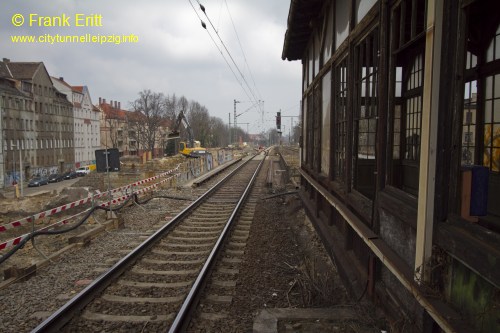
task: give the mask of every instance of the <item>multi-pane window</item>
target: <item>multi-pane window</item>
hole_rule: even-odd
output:
[[[476,164],[476,136],[477,114],[477,80],[472,80],[465,83],[465,93],[464,106],[462,138],[461,163],[463,165],[471,165]],[[477,66],[477,57],[470,52],[467,52],[466,65],[466,69],[469,70]]]
[[[500,73],[492,73],[485,78],[484,97],[484,142],[483,165],[487,167],[492,171],[496,172],[500,172]],[[489,63],[500,59],[500,24],[496,31],[496,33],[489,46],[486,53],[486,62]]]
[[[479,2],[470,5],[467,20],[467,40],[465,54],[462,120],[461,125],[462,131],[460,152],[461,164],[466,165],[482,166],[488,170],[487,187],[487,196],[483,197],[487,202],[487,216],[479,216],[479,224],[498,231],[498,227],[500,219],[500,206],[497,201],[500,196],[500,25],[496,16],[471,14],[480,11],[488,14],[492,11],[489,5],[482,8]],[[472,186],[485,186],[486,184],[477,183]]]
[[[345,180],[346,158],[347,136],[347,99],[348,93],[347,70],[347,57],[334,68],[334,104],[335,102],[334,111],[334,131],[335,135],[334,142],[334,166],[333,175],[335,180],[342,182]]]
[[[395,83],[396,87],[393,108],[393,176],[392,184],[411,194],[418,195],[419,164],[420,158],[421,132],[423,87],[423,71],[424,67],[423,58],[423,54],[419,53],[403,63],[396,70]],[[397,82],[400,78],[403,82]]]
[[[424,0],[401,0],[394,5],[391,12],[391,51],[392,55],[391,76],[391,90],[390,110],[392,150],[392,164],[390,170],[390,184],[403,190],[415,196],[418,195],[418,190],[421,138],[421,130],[423,99],[424,49],[426,6]]]
[[[314,111],[313,104],[313,97],[311,93],[307,98],[306,102],[307,104],[306,108],[307,110],[305,117],[307,127],[305,127],[306,134],[304,132],[305,138],[305,142],[307,145],[307,151],[305,152],[306,156],[306,165],[312,168],[313,154],[314,149],[313,132],[313,115]]]
[[[406,84],[406,89],[403,97],[405,101],[404,109],[405,113],[405,146],[403,147],[404,155],[403,159],[407,161],[418,162],[420,158],[421,119],[422,117],[422,97],[423,75],[423,55],[419,54],[415,58],[412,69],[409,74],[409,78]]]
[[[321,123],[322,121],[321,136],[321,174],[328,175],[330,168],[330,127],[331,123],[330,119],[331,99],[331,73],[330,71],[322,77],[322,83],[322,116]]]
[[[313,113],[312,111],[313,119],[313,164],[313,168],[317,173],[321,172],[321,134],[322,130],[321,128],[322,124],[321,113],[322,101],[322,97],[321,84],[319,84],[314,87],[313,100]]]
[[[376,156],[375,152],[376,142],[378,96],[377,98],[378,60],[378,54],[379,50],[378,39],[378,29],[374,29],[362,42],[355,47],[354,54],[354,82],[355,86],[353,106],[354,110],[353,165],[353,188],[365,196],[373,200],[376,182],[374,173],[376,162]]]

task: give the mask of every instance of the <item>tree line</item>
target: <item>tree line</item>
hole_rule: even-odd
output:
[[[247,133],[241,128],[230,128],[222,119],[210,115],[208,109],[197,101],[189,100],[184,96],[168,95],[147,89],[138,93],[138,97],[131,103],[133,121],[129,122],[129,128],[138,144],[146,150],[155,151],[155,148],[161,148],[165,151],[167,144],[166,138],[169,134],[164,132],[167,127],[171,132],[182,109],[194,135],[194,139],[200,141],[203,147],[209,148],[220,147],[226,147],[231,144],[237,143],[240,139],[246,142],[250,141]],[[265,146],[272,144],[287,143],[298,144],[300,135],[300,126],[296,125],[292,130],[278,135],[276,129],[270,129],[265,133],[261,133],[262,141],[254,143]],[[181,125],[179,130],[182,141],[187,141],[187,130]]]
[[[184,96],[168,95],[147,89],[138,93],[138,98],[131,102],[131,111],[133,111],[133,121],[130,122],[130,130],[134,133],[134,138],[138,144],[148,150],[153,151],[163,142],[161,137],[166,135],[161,131],[167,127],[171,130],[175,123],[180,112],[183,110],[186,118],[193,131],[196,140],[200,141],[204,147],[224,147],[230,144],[229,139],[229,126],[221,119],[210,115],[208,109],[197,101],[189,100]],[[247,133],[240,128],[236,128],[236,137],[234,127],[231,131],[234,139],[241,137],[244,141],[248,141]],[[186,129],[182,126],[179,127],[181,140],[187,140],[187,136]]]

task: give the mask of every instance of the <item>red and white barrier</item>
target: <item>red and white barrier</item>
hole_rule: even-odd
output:
[[[10,229],[22,226],[33,222],[36,220],[44,218],[78,206],[86,204],[90,202],[94,199],[95,200],[99,199],[109,194],[109,192],[103,192],[98,194],[97,194],[56,208],[14,221],[8,223],[0,226],[0,233],[5,232]],[[112,194],[121,191],[125,190],[134,186],[141,185],[166,176],[171,174],[175,171],[179,169],[180,165],[179,163],[176,168],[168,171],[159,175],[130,184],[110,191]],[[171,176],[165,180],[159,183],[160,184],[172,178]],[[136,191],[135,193],[145,193]],[[116,203],[117,202],[109,201],[112,203]]]
[[[25,238],[29,236],[29,234],[26,234],[21,236],[0,244],[0,251],[5,249],[8,248],[13,247],[17,245]]]
[[[91,208],[88,209],[73,216],[72,216],[48,226],[42,228],[37,230],[37,231],[41,231],[48,230],[57,226],[64,225],[70,223],[72,219],[80,215],[86,214]],[[5,242],[1,243],[0,244],[0,251],[8,248],[13,247],[20,243],[23,239],[29,236],[29,234],[25,234],[23,235],[15,238]]]

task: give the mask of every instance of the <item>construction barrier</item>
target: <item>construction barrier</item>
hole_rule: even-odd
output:
[[[33,223],[36,220],[56,214],[90,202],[95,203],[97,199],[119,192],[122,192],[139,185],[145,184],[154,180],[170,175],[179,169],[180,163],[176,168],[156,176],[141,180],[131,184],[105,192],[99,193],[71,203],[26,217],[0,226],[0,232],[4,232],[10,229]],[[157,188],[162,184],[165,183],[178,176],[178,173],[159,182],[145,188],[143,188],[117,198],[113,198],[109,201],[97,204],[96,205],[103,207],[108,207],[125,201],[134,195],[139,194],[143,194]],[[2,243],[0,243],[0,251],[17,245],[31,234],[25,234]],[[58,222],[49,226],[42,228],[36,231],[47,230],[61,225],[68,224],[73,218],[86,213],[93,208],[89,208],[84,211]]]

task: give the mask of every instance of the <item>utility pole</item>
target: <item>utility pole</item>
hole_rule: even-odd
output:
[[[21,149],[19,149],[19,153],[20,171],[20,182],[21,198],[24,197],[23,184],[23,172],[22,157],[22,153]],[[19,146],[18,144],[18,148],[22,148]]]
[[[300,119],[300,117],[298,116],[285,116],[281,115],[281,118],[290,118],[291,122],[289,130],[289,144],[290,142],[291,129],[293,129],[293,118],[295,118],[295,117]]]
[[[228,131],[229,136],[228,147],[231,143],[231,115],[229,111],[228,116],[229,114]]]
[[[240,103],[240,101],[237,101],[235,98],[234,101],[234,115],[233,119],[235,134],[236,132],[237,126],[237,122],[236,105],[238,103]],[[236,140],[238,139],[236,138],[235,138]]]

